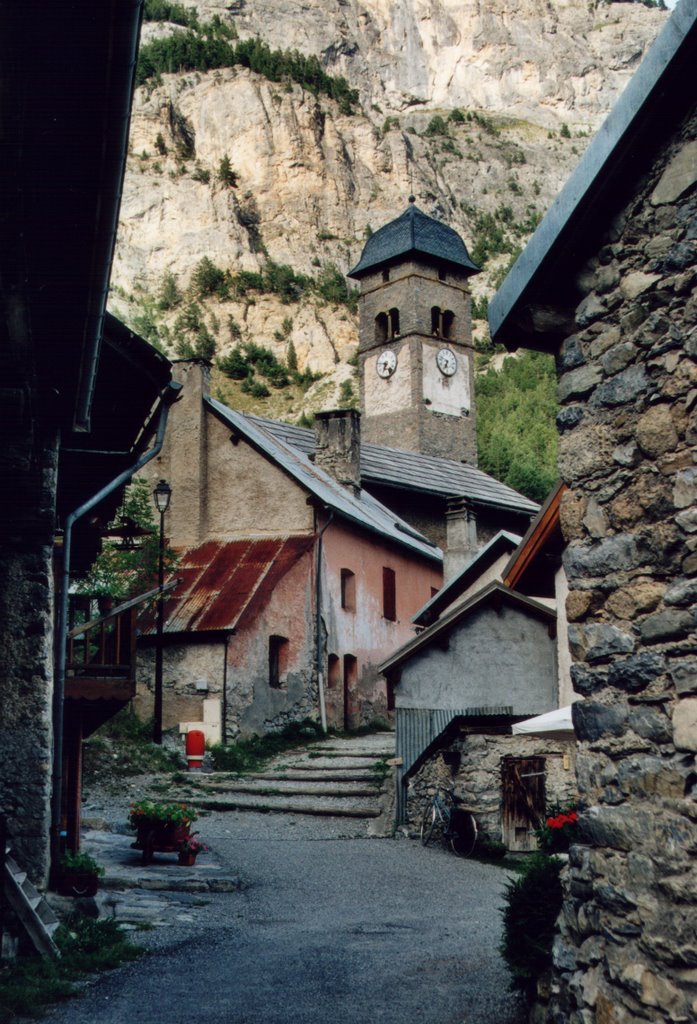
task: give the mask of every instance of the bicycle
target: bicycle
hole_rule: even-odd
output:
[[[453,791],[439,787],[432,798],[425,805],[422,816],[420,835],[422,845],[426,847],[435,836],[448,843],[456,855],[466,857],[472,853],[476,843],[478,830],[472,809],[463,806],[464,801],[455,795]]]

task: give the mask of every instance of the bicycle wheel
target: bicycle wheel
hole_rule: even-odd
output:
[[[473,852],[477,838],[477,827],[475,819],[471,813],[460,810],[453,818],[451,822],[451,834],[450,841],[453,852],[458,856],[467,857]]]
[[[436,825],[437,817],[436,807],[434,801],[429,801],[425,806],[422,816],[420,834],[422,846],[427,846],[431,839]]]

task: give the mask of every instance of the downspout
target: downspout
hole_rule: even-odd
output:
[[[225,632],[224,643],[224,656],[223,673],[222,696],[221,723],[221,742],[225,746],[227,736],[226,731],[227,697],[228,663],[228,651],[230,636],[230,632]]]
[[[321,725],[323,733],[327,733],[327,723],[324,684],[321,633],[321,624],[322,594],[321,580],[323,537],[324,533],[333,520],[334,514],[333,510],[329,510],[329,517],[319,532],[318,536],[316,570],[316,662]]]
[[[113,491],[130,480],[134,474],[160,453],[163,446],[166,426],[170,407],[177,397],[182,385],[171,381],[161,397],[158,426],[154,446],[140,456],[132,466],[122,472],[99,491],[66,517],[64,527],[63,557],[56,629],[57,637],[56,665],[53,700],[53,726],[54,736],[52,801],[51,808],[51,861],[54,872],[58,863],[60,831],[63,773],[63,737],[64,703],[71,554],[72,529],[76,521],[93,508]]]

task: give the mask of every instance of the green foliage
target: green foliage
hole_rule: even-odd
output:
[[[236,320],[229,314],[227,321],[228,330],[231,338],[233,341],[241,339],[242,330]]]
[[[434,136],[447,136],[449,133],[448,125],[445,119],[440,115],[435,115],[430,121],[424,133],[425,136],[433,137]]]
[[[562,889],[559,875],[563,865],[559,859],[539,853],[528,859],[523,873],[506,887],[505,904],[503,909],[504,933],[500,950],[509,967],[512,976],[511,987],[522,991],[531,1002],[535,995],[537,978],[551,965],[552,948],[556,921],[562,906]]]
[[[520,252],[520,241],[525,239],[533,232],[542,217],[533,204],[527,205],[525,219],[516,222],[512,206],[501,203],[492,213],[484,211],[478,212],[472,207],[467,207],[467,211],[474,222],[473,228],[475,236],[475,240],[471,253],[473,261],[480,266],[484,266],[489,259],[499,255]],[[520,186],[514,179],[510,179],[509,186],[513,192],[521,192]]]
[[[257,380],[252,377],[248,377],[241,383],[241,390],[254,398],[264,398],[269,397],[271,393],[268,387],[262,382]]]
[[[6,1024],[17,1016],[37,1017],[46,1005],[68,999],[80,990],[75,984],[89,974],[114,968],[121,963],[135,959],[144,952],[126,938],[115,921],[110,919],[96,921],[88,918],[74,917],[69,922],[69,927],[62,926],[55,932],[55,940],[61,952],[60,960],[51,960],[34,956],[20,958],[15,962],[5,964],[0,972],[0,1024]]]
[[[566,123],[562,123],[560,131],[560,136],[564,138],[571,138],[571,134],[568,126]]]
[[[200,182],[206,184],[210,182],[211,175],[209,170],[203,168],[201,165],[197,163],[192,174],[192,179]]]
[[[185,827],[197,820],[198,815],[195,809],[186,803],[164,803],[145,799],[131,804],[128,816],[128,827],[134,831],[146,825],[167,825],[179,827]]]
[[[388,116],[385,120],[382,126],[381,133],[384,137],[390,130],[395,129],[400,129],[400,124],[399,119],[395,116]]]
[[[85,852],[72,853],[71,851],[66,851],[62,856],[60,862],[60,866],[63,871],[77,872],[94,875],[101,877],[105,875],[105,870],[95,859]]]
[[[222,184],[235,189],[238,183],[238,175],[232,168],[229,156],[227,154],[221,159],[218,170],[218,177]]]
[[[164,138],[161,132],[158,132],[155,142],[155,147],[159,155],[167,155],[168,151]]]
[[[341,408],[355,408],[357,399],[355,393],[352,381],[348,379],[341,382],[340,387],[339,404]]]
[[[209,257],[204,256],[194,269],[191,280],[192,287],[197,297],[202,298],[215,295],[221,300],[227,300],[230,296],[230,274],[214,264]]]
[[[322,269],[314,285],[316,291],[325,301],[337,305],[344,304],[353,312],[357,311],[358,297],[358,290],[347,285],[346,279],[342,272],[333,264],[326,264]]]
[[[168,0],[145,0],[143,10],[143,21],[168,22],[194,28],[198,26],[197,10]]]
[[[243,351],[239,346],[235,346],[229,354],[218,360],[218,368],[228,377],[235,380],[243,380],[248,377],[250,368],[248,361]]]
[[[324,264],[316,278],[296,272],[289,265],[276,263],[271,260],[267,260],[261,272],[241,271],[229,276],[230,295],[234,299],[242,299],[248,296],[249,292],[278,295],[283,303],[297,302],[304,296],[314,294],[326,302],[339,305],[344,305],[352,311],[357,310],[358,290],[347,285],[346,278],[334,264]]]
[[[289,51],[273,50],[258,37],[233,43],[235,33],[218,18],[185,31],[178,30],[166,37],[154,40],[141,47],[136,74],[136,86],[164,73],[195,70],[206,71],[217,68],[239,66],[246,67],[273,82],[294,82],[315,95],[326,95],[337,102],[342,113],[352,114],[358,101],[358,91],[350,88],[345,78],[326,74],[317,56],[307,56],[295,50]]]
[[[480,298],[474,297],[472,298],[471,311],[472,319],[486,321],[488,320],[488,300],[487,296],[483,296]]]
[[[203,317],[203,311],[197,303],[192,302],[187,305],[177,318],[174,325],[174,331],[175,349],[178,356],[185,359],[198,358],[211,360],[215,354],[216,342],[205,323]]]
[[[117,600],[123,600],[147,591],[157,585],[159,554],[159,536],[155,523],[154,508],[148,482],[141,478],[137,478],[125,489],[123,502],[119,513],[109,526],[119,527],[122,515],[132,520],[139,526],[152,532],[142,538],[141,546],[134,549],[122,548],[118,543],[106,540],[86,576],[75,584],[77,594],[110,596]],[[177,556],[169,547],[165,552],[165,571],[170,572],[177,566]]]
[[[553,358],[540,353],[526,352],[519,358],[506,358],[500,372],[491,370],[476,377],[478,444],[479,468],[536,501],[542,501],[557,479],[556,460],[557,440],[556,421],[556,374]]]
[[[321,727],[309,718],[300,722],[290,723],[281,732],[254,736],[247,740],[243,740],[224,746],[215,744],[211,749],[214,770],[245,774],[259,770],[270,758],[300,745],[315,742],[322,737]]]
[[[458,108],[454,108],[448,116],[448,121],[456,124],[460,124],[465,123],[465,116],[462,111],[462,110]]]
[[[297,374],[299,370],[297,355],[293,341],[291,339],[288,344],[286,362],[288,370],[291,375]]]
[[[174,308],[180,304],[183,297],[179,289],[175,275],[170,271],[164,273],[158,297],[158,306],[160,310],[166,311]]]

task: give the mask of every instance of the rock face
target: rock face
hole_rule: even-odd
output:
[[[319,56],[329,74],[342,75],[360,92],[360,103],[353,114],[342,113],[335,102],[287,82],[274,83],[243,67],[165,75],[137,89],[132,117],[130,147],[112,281],[111,308],[141,333],[175,351],[174,326],[187,302],[195,299],[220,355],[237,340],[263,343],[283,359],[292,339],[300,367],[330,375],[303,397],[268,407],[273,415],[336,404],[339,384],[352,378],[348,363],[358,336],[353,309],[315,298],[297,302],[251,293],[228,300],[187,292],[194,269],[204,256],[226,272],[258,271],[267,258],[316,277],[329,265],[345,274],[358,259],[367,234],[402,212],[412,191],[424,212],[445,219],[486,262],[484,273],[472,282],[475,296],[491,293],[491,282],[530,233],[560,187],[590,134],[610,107],[664,20],[664,13],[631,3],[594,5],[578,0],[542,7],[528,0],[498,0],[486,6],[472,0],[362,0],[255,1],[207,0],[196,5],[201,22],[217,14],[243,38],[259,37],[271,46]],[[184,304],[163,310],[158,302],[166,273],[173,274]],[[176,30],[178,26],[149,22],[144,24],[143,43]],[[218,180],[220,161],[227,156],[237,177],[234,186]],[[475,320],[475,338],[485,333],[485,319]],[[456,107],[465,117],[446,120]]]

